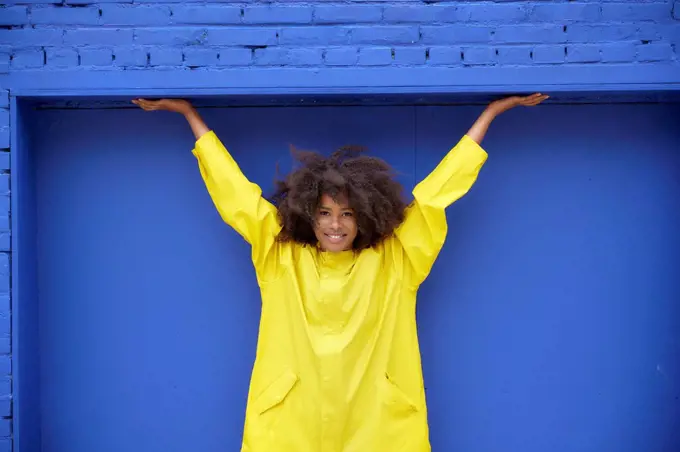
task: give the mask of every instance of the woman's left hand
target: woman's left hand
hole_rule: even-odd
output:
[[[535,106],[541,103],[550,97],[541,93],[536,93],[528,96],[510,96],[490,103],[487,110],[496,115],[518,106]]]

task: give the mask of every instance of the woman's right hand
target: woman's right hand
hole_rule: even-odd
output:
[[[188,101],[181,99],[163,99],[157,100],[135,99],[131,101],[146,111],[150,111],[161,110],[179,113],[185,115],[189,113],[193,110],[193,106]]]

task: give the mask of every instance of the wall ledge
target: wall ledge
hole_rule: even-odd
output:
[[[680,64],[599,65],[512,67],[450,67],[409,68],[393,67],[367,68],[260,68],[216,70],[211,68],[188,70],[142,68],[138,70],[66,70],[60,71],[28,70],[14,72],[0,76],[0,87],[10,88],[12,95],[36,95],[65,92],[89,93],[105,92],[109,94],[132,95],[156,89],[199,94],[204,91],[213,94],[338,94],[361,93],[365,94],[436,93],[496,93],[542,91],[562,92],[585,91],[632,91],[657,90],[673,91],[680,90]]]

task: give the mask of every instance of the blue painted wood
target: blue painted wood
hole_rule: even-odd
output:
[[[420,294],[418,314],[434,451],[459,451],[593,452],[605,450],[660,452],[680,447],[680,430],[676,428],[680,413],[680,287],[676,281],[680,263],[680,208],[679,104],[671,105],[621,105],[553,106],[520,110],[499,118],[492,126],[484,144],[490,155],[474,190],[448,210],[449,239]],[[417,178],[423,178],[440,160],[443,150],[479,113],[476,107],[424,107],[417,110]]]
[[[666,63],[649,63],[644,65],[627,65],[623,68],[616,65],[537,66],[521,67],[508,66],[488,67],[410,67],[346,68],[342,67],[300,68],[267,68],[194,70],[82,71],[58,72],[48,75],[42,70],[13,72],[0,77],[0,85],[11,87],[13,92],[27,90],[35,91],[76,90],[81,93],[91,90],[120,90],[126,94],[159,88],[190,91],[207,90],[211,92],[255,94],[259,91],[265,93],[289,94],[310,91],[318,93],[406,93],[410,92],[437,93],[500,92],[534,90],[578,90],[582,87],[595,87],[601,91],[626,89],[626,85],[646,85],[653,89],[680,84],[680,72],[677,65]]]
[[[420,294],[418,314],[434,450],[487,451],[599,451],[603,449],[662,451],[665,445],[680,444],[677,430],[670,429],[680,413],[677,350],[679,323],[677,283],[680,214],[676,206],[680,164],[677,104],[643,105],[553,105],[511,113],[495,121],[484,144],[491,157],[473,191],[449,209],[450,231],[446,246]],[[54,109],[20,113],[27,130],[13,144],[15,223],[15,300],[19,366],[15,412],[22,452],[35,452],[28,441],[41,440],[44,452],[238,450],[250,368],[254,357],[259,309],[258,290],[249,265],[248,246],[220,220],[203,187],[190,150],[193,140],[182,117],[120,109],[104,110]],[[359,142],[395,164],[407,189],[426,174],[473,122],[480,106],[434,107],[391,107],[261,108],[205,109],[205,116],[232,151],[246,174],[268,191],[277,161],[288,168],[288,144],[328,151],[346,142]],[[30,418],[39,419],[41,438],[32,435]]]
[[[189,153],[194,142],[187,124],[177,115],[114,110],[80,111],[42,111],[31,116],[36,174],[39,278],[39,298],[21,297],[21,302],[38,308],[40,319],[41,424],[43,451],[98,452],[212,451],[239,450],[246,396],[257,336],[260,296],[251,266],[248,245],[220,219],[202,183],[194,157]],[[290,168],[289,145],[328,152],[343,144],[361,143],[395,164],[405,186],[413,186],[414,138],[414,110],[381,108],[323,109],[242,109],[205,111],[205,118],[229,147],[245,173],[269,193],[278,161],[283,172]]]
[[[12,173],[11,181],[12,273],[11,295],[12,299],[12,350],[13,438],[15,451],[37,452],[41,450],[41,388],[42,384],[40,370],[40,348],[39,344],[40,326],[37,280],[38,275],[36,230],[37,222],[36,214],[35,155],[31,148],[33,137],[29,127],[30,109],[13,97],[10,99],[11,121],[13,128],[11,147],[14,151],[10,153]]]

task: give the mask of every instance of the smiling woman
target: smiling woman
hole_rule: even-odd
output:
[[[278,183],[273,202],[278,208],[282,229],[278,237],[281,242],[291,241],[317,246],[326,251],[360,250],[374,246],[389,236],[403,220],[406,205],[401,184],[397,180],[393,169],[384,160],[362,154],[362,148],[347,146],[340,149],[327,158],[315,152],[293,152],[302,166]]]
[[[346,251],[352,249],[355,240],[357,236],[357,223],[354,212],[345,195],[335,198],[327,194],[321,196],[314,229],[315,235],[321,248],[326,251]]]
[[[210,197],[225,222],[234,228],[251,246],[251,255],[262,296],[262,312],[256,364],[253,369],[246,411],[242,450],[255,452],[274,450],[283,452],[342,451],[430,451],[429,429],[414,310],[417,290],[427,277],[444,243],[447,234],[446,207],[468,194],[488,156],[480,144],[496,116],[516,106],[536,106],[548,97],[539,93],[525,97],[515,96],[492,102],[439,164],[413,191],[414,201],[406,205],[400,186],[390,166],[382,159],[359,155],[350,148],[342,148],[327,159],[316,153],[300,153],[297,158],[303,165],[279,183],[272,203],[263,197],[261,187],[247,178],[215,132],[209,129],[194,107],[184,100],[133,101],[146,110],[167,110],[184,114],[197,139],[193,151]]]

